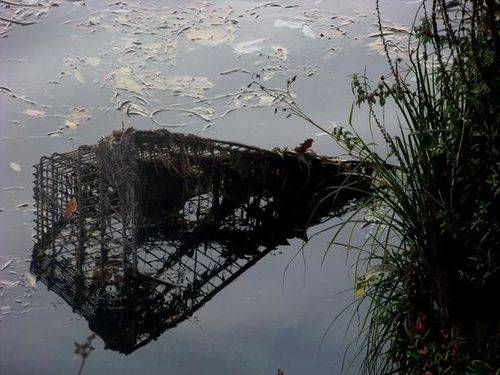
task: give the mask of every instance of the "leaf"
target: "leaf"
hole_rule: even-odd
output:
[[[158,76],[152,83],[150,87],[159,90],[168,90],[174,95],[182,95],[199,97],[203,97],[205,91],[213,87],[213,83],[205,77],[186,76]]]
[[[233,28],[225,28],[215,27],[213,28],[191,29],[185,34],[190,40],[205,45],[214,46],[232,40],[234,32]]]
[[[54,137],[58,137],[62,134],[64,133],[60,130],[55,130],[57,131],[53,131],[46,133],[46,136]]]
[[[288,50],[284,47],[280,46],[276,46],[272,48],[272,49],[274,57],[275,57],[282,61],[286,61],[288,57]]]
[[[30,109],[26,109],[23,113],[28,115],[32,117],[38,118],[42,118],[45,116],[46,112],[44,111]]]
[[[87,59],[87,63],[91,66],[95,66],[93,67],[100,65],[101,61],[102,60],[98,57],[89,57]]]
[[[366,281],[368,281],[384,273],[387,273],[395,271],[396,267],[390,264],[385,263],[382,263],[369,267],[362,278]]]
[[[73,74],[76,80],[77,80],[82,83],[85,83],[85,80],[82,74],[77,70],[73,73]]]
[[[311,27],[307,25],[303,25],[302,30],[302,34],[306,37],[313,39],[317,38],[315,33],[311,28]]]
[[[66,218],[70,218],[76,211],[78,207],[77,201],[73,196],[68,202],[65,207],[64,213],[64,217]]]
[[[382,263],[369,267],[363,276],[356,281],[355,292],[355,296],[361,296],[365,295],[366,291],[367,282],[372,279],[384,273],[392,272],[396,270],[396,267],[390,264]]]
[[[130,27],[132,27],[132,26],[137,23],[135,22],[129,18],[127,14],[120,14],[113,20],[119,24]]]
[[[381,38],[379,38],[374,41],[366,45],[373,50],[374,50],[380,54],[385,54],[385,51],[383,41]]]
[[[234,51],[239,54],[250,54],[258,52],[262,50],[265,46],[263,43],[267,40],[265,38],[261,38],[259,39],[243,42],[238,43],[233,46]]]
[[[275,72],[271,72],[265,71],[267,72],[263,72],[260,74],[262,82],[263,81],[267,81],[271,79],[275,74]]]
[[[25,278],[28,286],[34,289],[36,289],[36,285],[37,281],[35,276],[29,272],[26,272],[25,274]]]
[[[13,287],[18,285],[19,283],[19,281],[12,281],[4,279],[0,279],[0,286]]]
[[[10,260],[8,261],[2,265],[0,266],[0,270],[3,270],[7,268],[12,262],[12,260]]]
[[[303,27],[303,23],[298,22],[288,21],[281,19],[277,19],[276,21],[275,19],[273,26],[277,28],[284,27],[292,29],[300,29]]]
[[[314,141],[313,140],[313,139],[308,138],[310,139],[306,139],[303,143],[300,143],[300,145],[296,147],[295,146],[295,151],[299,154],[304,154],[312,145]]]
[[[17,172],[21,172],[21,166],[18,164],[14,162],[10,162],[10,168],[15,171]]]
[[[272,96],[266,95],[262,95],[264,96],[260,96],[258,104],[264,106],[268,106],[272,105],[276,103],[276,98]]]
[[[76,129],[78,126],[78,124],[73,121],[66,119],[65,122],[65,126],[71,129]]]
[[[63,64],[65,68],[68,72],[68,74],[71,70],[76,69],[77,66],[83,62],[81,58],[77,56],[69,55],[68,54],[63,63]]]
[[[78,126],[84,121],[86,121],[90,119],[90,115],[89,114],[85,109],[81,108],[77,108],[67,116],[64,118],[67,120],[74,123]]]
[[[120,68],[112,73],[114,80],[115,88],[124,90],[141,94],[146,89],[145,85],[141,83],[132,76],[132,70],[129,68]]]
[[[418,353],[424,356],[428,354],[429,350],[428,346],[425,345],[421,348],[417,349]],[[427,373],[424,373],[424,375],[425,375],[429,372],[425,372]]]
[[[26,272],[24,275],[25,279],[26,277],[26,282],[30,288],[36,289],[36,277],[30,272]]]
[[[356,282],[355,291],[355,296],[361,296],[365,295],[366,291],[366,280],[362,279],[361,279]]]

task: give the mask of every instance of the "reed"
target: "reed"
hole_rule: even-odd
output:
[[[361,333],[352,347],[354,358],[362,357],[363,372],[369,374],[498,374],[500,366],[500,300],[497,295],[500,284],[500,136],[500,75],[500,3],[494,0],[422,1],[409,38],[407,56],[394,57],[384,36],[380,5],[376,0],[380,36],[384,43],[390,74],[373,83],[365,74],[353,76],[352,87],[355,97],[351,114],[360,106],[368,110],[372,129],[379,132],[389,151],[387,155],[378,155],[372,141],[360,137],[359,126],[351,121],[347,127],[338,127],[329,132],[350,156],[370,166],[371,196],[333,228],[331,243],[327,250],[339,245],[358,250],[354,266],[356,277],[355,293],[358,297],[356,311],[366,311],[361,321]],[[301,111],[290,91],[291,79],[284,90],[262,88],[275,97],[285,111],[302,118],[324,131],[329,131]],[[338,236],[349,226],[353,232],[369,223],[373,227],[365,241],[341,243]],[[396,111],[397,124],[384,122],[384,111]],[[332,192],[350,188],[346,185],[333,188]]]

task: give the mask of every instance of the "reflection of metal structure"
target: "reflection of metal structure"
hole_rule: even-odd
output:
[[[338,211],[357,194],[346,189],[334,195],[331,188],[351,182],[358,190],[365,186],[365,179],[345,172],[358,166],[354,163],[324,161],[316,157],[286,152],[281,154],[235,144],[170,133],[166,131],[142,132],[130,129],[124,132],[117,132],[101,141],[95,146],[82,146],[76,151],[42,158],[36,169],[35,196],[37,208],[36,231],[32,270],[38,277],[87,319],[91,328],[103,338],[109,348],[129,353],[158,337],[163,331],[185,319],[220,290],[274,248],[285,243],[287,238],[302,236],[307,227]]]

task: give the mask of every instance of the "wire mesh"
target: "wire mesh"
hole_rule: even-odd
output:
[[[130,353],[188,317],[215,294],[270,251],[293,237],[303,237],[306,228],[339,213],[348,201],[358,196],[367,181],[351,172],[360,166],[356,163],[325,160],[312,155],[301,155],[291,152],[277,153],[234,143],[205,139],[190,135],[173,134],[165,130],[153,131],[139,131],[128,129],[105,137],[93,146],[83,146],[75,151],[43,157],[35,168],[36,234],[31,271],[87,319],[91,328],[103,338],[109,348],[126,353]],[[332,187],[344,185],[351,178],[357,189],[345,189],[332,194]]]

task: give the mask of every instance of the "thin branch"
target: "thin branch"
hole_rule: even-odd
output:
[[[12,19],[5,18],[1,16],[0,15],[0,20],[2,20],[6,22],[8,22],[19,25],[25,26],[34,24],[38,23],[35,21],[26,21],[28,22],[19,21]]]
[[[6,0],[0,0],[0,3],[2,3],[14,6],[23,7],[35,7],[39,6],[38,1],[39,0],[35,0],[35,2],[31,3],[26,3],[20,2],[20,3],[8,1]]]

